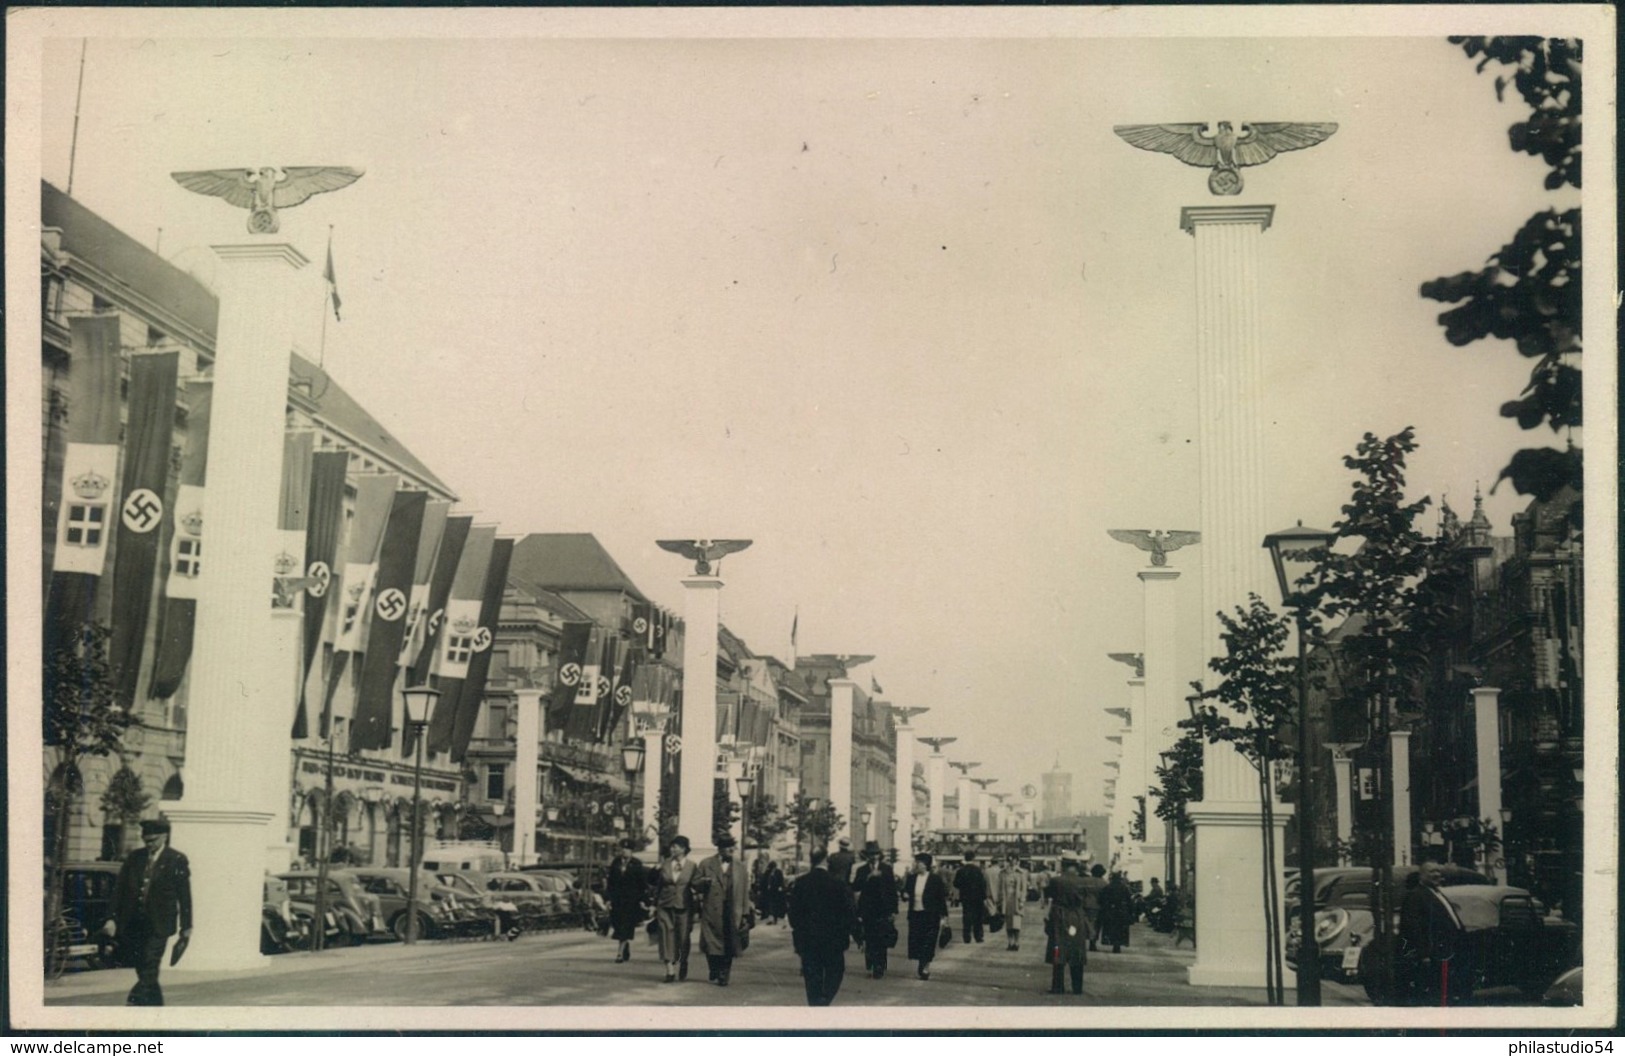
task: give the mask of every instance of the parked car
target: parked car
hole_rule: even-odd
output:
[[[481,882],[489,873],[471,870],[459,872],[437,872],[432,875],[440,885],[454,892],[461,902],[471,903],[487,913],[493,925],[492,934],[513,937],[521,930],[520,911],[516,903],[499,892],[489,889]]]
[[[454,892],[437,881],[435,874],[420,870],[418,878],[418,936],[434,939],[470,934],[477,928],[483,928],[488,933],[491,929],[490,917],[474,912],[472,906],[465,910]],[[408,923],[407,908],[410,891],[410,871],[403,867],[357,867],[352,871],[364,889],[379,900],[386,930],[403,941],[407,937]]]
[[[1370,944],[1377,931],[1369,902],[1376,883],[1375,870],[1369,867],[1338,867],[1314,870],[1314,884],[1316,893],[1315,936],[1320,953],[1321,978],[1350,982],[1354,978],[1362,948]],[[1288,928],[1285,950],[1286,961],[1296,968],[1301,939],[1300,919],[1296,912],[1297,892],[1295,882],[1287,892]],[[1441,865],[1443,887],[1489,885],[1492,881],[1473,870],[1454,865]],[[1390,891],[1396,924],[1398,908],[1403,900],[1408,878],[1418,873],[1418,865],[1393,866]]]
[[[358,945],[385,932],[386,920],[380,900],[368,892],[358,879],[354,869],[346,867],[330,867],[327,872],[328,879],[326,909],[333,919],[322,921],[325,945],[340,944]],[[313,921],[319,872],[308,868],[278,874],[279,878],[288,884],[290,902],[316,925]]]
[[[91,968],[112,967],[111,946],[100,932],[112,913],[113,892],[121,865],[117,862],[67,863],[62,872],[62,895],[60,927],[47,945],[47,974],[54,977],[63,971],[69,961],[78,960]]]
[[[581,898],[569,879],[560,874],[537,872],[512,872],[487,875],[485,879],[487,889],[499,892],[518,906],[524,926],[528,929],[568,927],[580,924],[584,920]]]
[[[312,929],[310,915],[295,913],[287,882],[268,873],[264,878],[260,946],[261,953],[268,955],[309,948]]]
[[[1451,886],[1443,892],[1457,912],[1467,933],[1451,962],[1448,999],[1454,1004],[1469,1001],[1478,989],[1514,986],[1531,996],[1542,996],[1559,976],[1578,963],[1581,949],[1578,928],[1571,922],[1546,915],[1545,906],[1525,889],[1500,885]],[[1378,940],[1365,946],[1359,957],[1358,978],[1374,1004],[1404,1003],[1414,996],[1415,986],[1403,963],[1393,962],[1391,977],[1388,972],[1392,943]]]
[[[1543,996],[1542,1003],[1549,1006],[1575,1007],[1583,1004],[1583,968],[1578,966],[1564,972],[1552,983]]]

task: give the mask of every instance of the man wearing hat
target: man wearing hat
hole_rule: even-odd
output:
[[[170,937],[176,934],[178,924],[180,937],[175,956],[177,960],[188,942],[193,922],[188,859],[168,845],[171,824],[164,818],[144,820],[140,823],[143,848],[132,853],[123,863],[114,888],[112,912],[103,932],[117,941],[120,963],[134,965],[139,979],[127,998],[127,1005],[158,1006],[165,1004],[159,982],[160,965]]]
[[[844,884],[851,884],[855,857],[851,848],[851,841],[849,837],[843,836],[838,839],[838,850],[830,854],[828,860],[828,867],[830,874]]]
[[[930,965],[938,946],[939,934],[948,913],[948,889],[943,879],[932,871],[932,855],[921,851],[915,855],[913,872],[906,879],[903,891],[903,903],[907,913],[908,930],[907,957],[918,962],[917,975],[921,980],[930,979]]]
[[[964,863],[955,873],[952,883],[959,896],[962,913],[963,942],[968,944],[974,941],[981,944],[984,940],[984,926],[989,889],[986,877],[977,861],[974,850],[966,849]]]
[[[800,956],[808,1006],[828,1006],[834,1000],[844,976],[844,955],[857,925],[850,888],[829,873],[826,850],[814,847],[810,855],[810,871],[791,885],[788,910],[794,950]]]
[[[857,892],[857,913],[861,922],[866,970],[872,978],[883,978],[887,967],[888,950],[895,942],[897,935],[894,918],[898,908],[897,882],[890,865],[885,862],[878,841],[866,841],[863,851],[864,865],[858,869],[853,885]]]
[[[624,838],[618,844],[615,858],[608,868],[606,880],[606,893],[609,904],[613,938],[619,943],[616,964],[630,959],[632,941],[636,936],[637,928],[645,918],[644,907],[649,897],[649,879],[640,861],[632,855],[638,842],[631,838]]]
[[[735,860],[734,850],[736,842],[730,833],[722,832],[713,837],[718,853],[702,861],[696,869],[692,886],[701,926],[701,949],[709,962],[711,981],[720,986],[729,985],[733,959],[744,949],[747,916],[750,907],[748,871]]]

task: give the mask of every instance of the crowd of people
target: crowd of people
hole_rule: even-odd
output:
[[[1143,916],[1155,927],[1176,920],[1189,908],[1171,885],[1166,894],[1157,880],[1144,897],[1099,864],[1087,869],[1082,856],[1063,854],[1057,868],[1024,865],[1017,853],[984,864],[968,851],[960,863],[938,863],[930,853],[918,853],[901,876],[874,840],[854,855],[849,838],[838,839],[836,849],[814,848],[805,874],[787,877],[780,864],[765,854],[749,866],[736,860],[734,838],[724,833],[715,835],[716,854],[697,863],[690,859],[691,841],[680,835],[671,840],[657,866],[644,866],[633,854],[635,843],[625,840],[608,872],[609,927],[618,945],[617,962],[629,960],[638,929],[643,923],[658,945],[667,983],[686,981],[695,924],[712,985],[728,987],[734,958],[747,948],[753,927],[787,923],[801,965],[809,1006],[832,1004],[844,978],[846,953],[855,945],[862,950],[866,976],[884,979],[899,941],[919,980],[929,980],[936,953],[952,941],[951,910],[958,906],[960,940],[966,944],[983,943],[988,935],[1004,931],[1007,951],[1020,951],[1023,931],[1043,930],[1043,961],[1051,966],[1050,994],[1080,994],[1088,954],[1105,948],[1117,954],[1129,943],[1131,925]]]

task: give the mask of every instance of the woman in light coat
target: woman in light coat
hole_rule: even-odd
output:
[[[671,841],[667,859],[655,870],[654,893],[655,918],[658,932],[661,959],[665,965],[665,977],[663,981],[668,983],[685,980],[687,976],[694,916],[690,888],[698,867],[689,859],[690,841],[684,836],[678,835]]]
[[[1022,915],[1026,905],[1032,877],[1021,867],[1018,856],[1012,852],[1007,865],[1000,873],[997,908],[1004,919],[1004,925],[1007,935],[1007,950],[1018,950],[1023,922]]]

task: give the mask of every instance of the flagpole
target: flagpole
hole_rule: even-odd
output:
[[[330,304],[334,286],[331,276],[331,266],[332,256],[331,252],[333,225],[330,224],[326,259],[329,270],[324,282],[324,302],[321,309],[321,324],[318,359],[318,367],[325,370],[326,313]]]
[[[79,126],[86,53],[88,46],[88,38],[83,38],[82,43],[77,85],[74,118],[70,147],[70,163],[65,194],[72,197],[76,163],[77,139]]]

